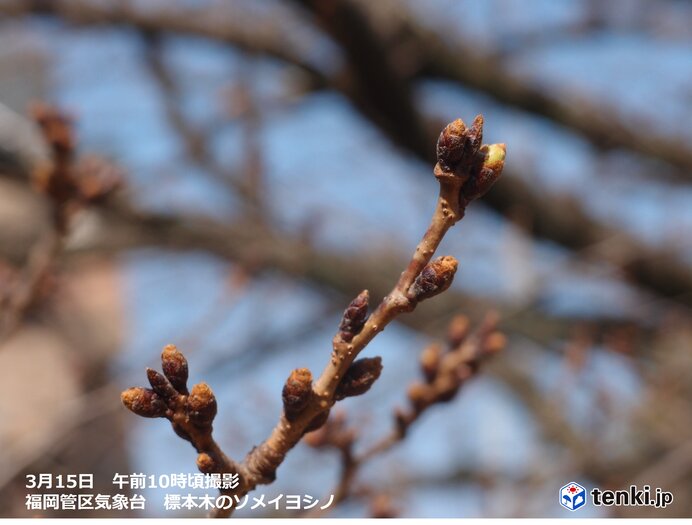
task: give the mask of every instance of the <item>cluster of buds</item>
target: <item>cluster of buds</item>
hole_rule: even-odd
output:
[[[179,436],[194,443],[193,434],[199,433],[210,433],[217,410],[217,403],[213,392],[206,383],[195,384],[188,392],[187,382],[188,378],[188,364],[182,353],[173,345],[166,345],[161,356],[163,374],[150,368],[146,371],[151,388],[134,387],[124,391],[121,395],[122,402],[130,410],[139,416],[152,418],[163,417],[168,419]]]
[[[464,316],[456,316],[449,324],[446,346],[435,343],[424,349],[420,357],[420,368],[424,381],[415,383],[408,389],[408,397],[412,410],[408,412],[400,411],[396,414],[398,426],[402,434],[415,418],[433,404],[447,402],[453,399],[465,381],[476,373],[482,361],[502,350],[506,344],[506,337],[496,329],[497,316],[489,314],[475,333],[470,333],[470,320]]]
[[[63,229],[70,214],[80,206],[101,200],[117,189],[122,184],[122,174],[115,166],[100,158],[88,156],[75,161],[76,151],[72,119],[54,107],[44,104],[35,104],[31,109],[32,117],[37,124],[52,154],[52,159],[49,164],[40,166],[33,172],[33,183],[38,190],[48,196],[54,204],[56,224]]]
[[[472,125],[469,129],[461,119],[457,119],[446,126],[440,134],[437,144],[437,164],[434,171],[435,175],[442,184],[450,183],[459,188],[458,205],[463,210],[469,203],[485,194],[500,177],[504,164],[506,148],[504,144],[482,145],[483,133],[483,117],[479,114],[474,120]]]
[[[282,392],[282,397],[284,416],[289,423],[298,419],[311,404],[317,399],[317,394],[313,391],[312,374],[308,368],[300,368],[292,371],[284,384]],[[382,370],[382,359],[378,357],[358,359],[351,364],[339,382],[334,393],[333,401],[339,401],[349,397],[359,396],[367,392],[379,377]],[[330,409],[326,408],[313,418],[306,428],[305,432],[311,432],[321,427],[327,421]]]

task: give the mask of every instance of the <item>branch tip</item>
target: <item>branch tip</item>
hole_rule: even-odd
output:
[[[211,426],[217,412],[217,403],[214,395],[210,387],[205,383],[200,383],[193,386],[187,401],[188,414],[192,422],[201,427]]]
[[[165,346],[161,355],[163,373],[177,391],[182,394],[187,395],[188,365],[187,361],[183,354],[179,351],[175,345],[170,344]]]
[[[147,367],[146,371],[147,377],[150,384],[155,393],[165,400],[171,399],[178,395],[178,393],[167,378],[164,375],[153,369]]]
[[[121,393],[121,400],[126,407],[134,413],[142,417],[154,418],[159,417],[164,417],[167,410],[167,406],[156,393],[152,390],[139,387],[134,387],[126,390]]]

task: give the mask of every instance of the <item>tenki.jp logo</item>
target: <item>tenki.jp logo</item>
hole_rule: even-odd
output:
[[[560,489],[560,504],[565,508],[571,511],[575,511],[586,504],[586,489],[582,486],[574,482],[571,482]]]
[[[673,503],[674,499],[673,493],[659,488],[652,489],[651,485],[645,485],[641,488],[631,484],[628,489],[614,490],[602,490],[598,488],[592,488],[590,493],[594,507],[609,506],[649,506],[657,508],[664,508]],[[570,511],[575,511],[585,505],[587,501],[587,493],[585,488],[576,482],[570,482],[559,489],[559,504]]]

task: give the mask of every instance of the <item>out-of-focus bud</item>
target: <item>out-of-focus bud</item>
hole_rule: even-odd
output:
[[[419,301],[430,298],[443,292],[448,289],[451,284],[458,267],[458,262],[453,256],[442,256],[427,264],[415,280],[408,292],[408,298],[414,301]]]
[[[454,375],[448,374],[438,379],[436,383],[436,396],[438,402],[447,402],[452,400],[460,388],[460,382]]]
[[[507,337],[502,333],[497,331],[491,333],[486,337],[482,343],[482,348],[484,352],[488,354],[492,354],[497,353],[501,351],[506,347],[507,343]]]
[[[469,333],[471,324],[469,318],[464,315],[457,315],[449,322],[447,337],[450,348],[455,348],[462,343]]]
[[[431,383],[435,378],[438,373],[443,350],[439,344],[431,344],[422,351],[419,362],[421,370],[427,382]]]
[[[156,393],[152,390],[139,387],[133,387],[121,393],[121,399],[124,405],[131,411],[139,416],[152,418],[157,417],[164,417],[167,410],[167,406]]]
[[[335,393],[335,398],[337,401],[349,397],[361,395],[368,391],[380,375],[383,367],[381,357],[367,358],[360,359],[352,363],[347,370],[343,378],[337,387]]]
[[[218,470],[216,465],[212,457],[208,454],[203,452],[198,455],[197,460],[197,465],[199,470],[203,473],[210,474],[215,472]]]
[[[165,400],[172,398],[178,395],[178,393],[173,387],[167,378],[162,374],[148,367],[146,371],[149,382],[155,393]]]
[[[407,393],[410,402],[416,411],[422,411],[430,402],[431,387],[428,385],[420,383],[414,383],[409,386]]]
[[[480,147],[480,152],[483,156],[483,162],[476,165],[472,172],[470,177],[463,185],[460,191],[460,200],[464,206],[481,197],[492,187],[499,178],[503,170],[506,153],[506,148],[505,144],[493,144]]]
[[[198,426],[207,426],[211,425],[217,412],[217,403],[214,395],[210,387],[205,382],[194,385],[187,400],[187,406],[190,420]]]
[[[161,356],[163,372],[175,389],[182,394],[188,395],[187,385],[188,373],[188,364],[186,359],[183,354],[179,351],[175,345],[169,344],[164,349]]]
[[[288,421],[294,421],[306,407],[313,395],[312,386],[312,375],[309,369],[305,368],[300,368],[292,371],[285,383],[282,392],[282,398],[285,416]]]
[[[73,122],[71,118],[57,108],[48,104],[40,103],[34,103],[30,109],[31,114],[35,122],[37,123],[50,146],[56,155],[67,154],[73,154],[75,147],[75,142],[73,132]]]
[[[364,290],[352,301],[344,312],[339,328],[339,336],[343,341],[350,342],[362,329],[367,318],[369,297],[368,291]]]

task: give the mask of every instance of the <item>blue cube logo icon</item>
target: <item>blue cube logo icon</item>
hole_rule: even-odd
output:
[[[560,504],[567,509],[571,511],[575,511],[585,505],[586,501],[586,489],[582,486],[574,482],[571,482],[560,489]]]

